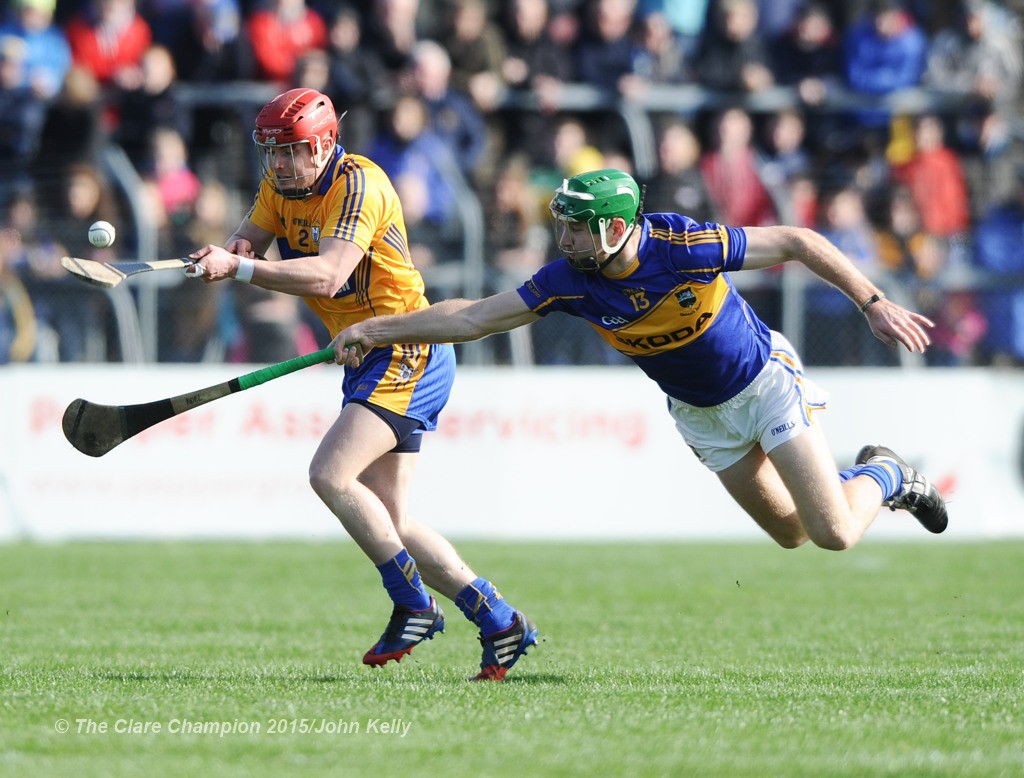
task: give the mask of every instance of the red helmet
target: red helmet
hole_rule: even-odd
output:
[[[308,142],[311,148],[313,164],[316,168],[315,179],[319,179],[323,167],[334,152],[338,134],[338,120],[331,99],[314,89],[296,88],[280,94],[265,105],[256,118],[253,140],[257,146],[264,175],[281,195],[295,199],[308,198],[313,186],[286,186],[297,183],[294,179],[281,178],[274,171],[273,158],[283,152],[292,154],[296,145]]]

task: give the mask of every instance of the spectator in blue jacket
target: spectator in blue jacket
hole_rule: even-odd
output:
[[[428,125],[441,139],[454,155],[462,174],[471,182],[475,180],[477,169],[486,145],[486,126],[482,116],[469,96],[450,86],[451,62],[447,53],[437,42],[425,40],[414,45],[411,56],[416,94],[424,100],[428,113]]]
[[[423,267],[443,261],[454,254],[458,245],[460,226],[456,209],[456,194],[448,180],[444,164],[447,159],[453,166],[452,153],[440,136],[427,125],[427,108],[423,99],[407,94],[396,101],[381,132],[373,139],[366,153],[380,165],[394,184],[401,198],[409,236],[410,250],[417,266]]]
[[[925,70],[928,42],[926,34],[907,11],[902,0],[871,0],[868,13],[851,27],[845,38],[845,74],[850,88],[863,94],[881,96],[906,88],[918,86]],[[856,117],[863,126],[878,127],[888,124],[890,114],[886,109],[860,111]]]
[[[18,190],[31,182],[32,164],[39,152],[46,115],[46,104],[25,82],[24,76],[27,48],[24,40],[14,36],[0,37],[0,161],[4,174],[0,179],[0,205],[4,204]]]
[[[683,3],[676,0],[639,0],[637,13],[641,19],[655,13],[663,15],[667,20],[676,36],[682,56],[688,61],[692,59],[703,35],[707,19],[709,0],[689,0]]]
[[[576,68],[579,80],[614,94],[618,91],[620,79],[632,72],[634,47],[632,35],[636,0],[592,0],[586,9],[582,35],[576,47]]]
[[[62,31],[54,22],[56,0],[15,0],[11,5],[13,13],[0,28],[0,38],[11,36],[22,39],[25,44],[22,86],[31,88],[37,97],[47,102],[52,101],[62,90],[64,81],[71,64],[70,48]]]
[[[651,86],[659,84],[681,84],[693,80],[690,69],[679,43],[678,37],[673,31],[666,17],[660,13],[652,13],[644,17],[638,26],[632,57],[630,72],[620,78],[618,86],[622,95],[627,98],[641,98]]]
[[[1024,175],[1019,170],[1016,191],[1007,201],[996,204],[980,217],[974,231],[977,264],[993,278],[1018,277],[1024,272]],[[997,364],[1024,364],[1024,293],[1018,280],[1012,284],[996,282],[995,286],[981,295],[979,302],[990,324],[984,344],[991,360]]]

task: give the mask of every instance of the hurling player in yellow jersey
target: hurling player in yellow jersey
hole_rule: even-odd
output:
[[[407,495],[424,430],[433,430],[450,391],[454,372],[454,352],[451,344],[429,345],[409,341],[378,349],[357,367],[345,370],[342,412],[324,437],[309,467],[310,485],[378,569],[395,608],[383,634],[362,660],[375,667],[408,654],[418,643],[444,629],[444,615],[424,583],[451,599],[479,628],[483,654],[478,680],[502,680],[510,667],[536,642],[537,628],[520,612],[510,606],[488,580],[475,575],[445,538],[408,515]],[[208,245],[193,253],[195,273],[211,283],[231,278],[271,290],[303,297],[334,335],[351,324],[379,315],[403,313],[428,307],[421,276],[411,262],[401,203],[387,175],[368,158],[347,153],[337,142],[338,120],[330,100],[316,90],[299,88],[278,95],[259,112],[253,136],[264,174],[254,205],[224,247]],[[256,261],[275,240],[282,261]]]
[[[640,189],[629,174],[609,168],[566,179],[551,200],[557,244],[565,259],[547,264],[518,289],[477,301],[450,300],[413,313],[370,319],[348,327],[334,341],[338,363],[356,366],[387,344],[413,339],[420,342],[462,342],[525,325],[554,310],[586,319],[609,344],[634,361],[667,394],[669,411],[684,440],[736,501],[781,547],[793,548],[809,540],[825,549],[844,550],[858,542],[882,505],[909,511],[929,532],[940,533],[947,527],[946,503],[932,484],[890,449],[870,444],[861,450],[853,467],[838,472],[815,413],[824,407],[825,394],[804,377],[800,360],[787,340],[760,321],[732,283],[727,273],[798,261],[843,292],[863,311],[874,334],[887,344],[922,352],[929,343],[929,320],[890,301],[830,242],[813,230],[789,227],[742,228],[698,222],[679,214],[642,214]]]

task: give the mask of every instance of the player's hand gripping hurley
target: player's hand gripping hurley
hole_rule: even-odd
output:
[[[324,349],[269,366],[216,385],[170,398],[147,403],[123,406],[108,406],[77,399],[70,403],[63,416],[62,425],[65,436],[76,449],[92,457],[102,456],[126,440],[158,423],[199,406],[313,365],[334,361],[335,355],[332,346]]]

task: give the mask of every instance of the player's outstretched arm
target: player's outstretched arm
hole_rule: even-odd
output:
[[[874,335],[890,346],[904,345],[908,350],[924,352],[931,341],[927,330],[935,324],[925,316],[909,310],[885,298],[884,294],[833,244],[821,234],[806,228],[779,226],[778,227],[746,228],[747,246],[743,269],[760,269],[793,260],[799,261],[823,280],[840,289],[865,314]]]
[[[530,310],[515,291],[509,291],[477,301],[458,299],[443,301],[421,310],[404,314],[375,317],[355,324],[345,329],[332,341],[337,363],[354,367],[360,364],[364,355],[377,346],[398,343],[456,343],[480,339],[489,335],[510,330],[534,321],[539,317]]]

